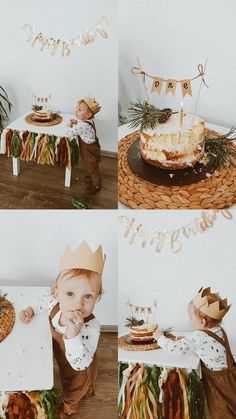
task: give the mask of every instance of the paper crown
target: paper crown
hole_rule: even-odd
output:
[[[202,287],[194,298],[193,301],[194,306],[201,312],[213,319],[217,320],[221,320],[225,315],[228,311],[232,305],[228,305],[227,300],[227,298],[221,300],[225,306],[225,308],[221,309],[220,308],[220,301],[218,300],[212,303],[209,303],[208,298],[209,295],[212,294],[211,289],[210,287],[203,289],[203,287]],[[214,294],[220,298],[219,293],[214,293]]]
[[[87,243],[83,241],[74,252],[69,246],[66,247],[63,255],[60,260],[59,268],[60,272],[67,269],[84,269],[88,270],[93,271],[101,275],[103,271],[105,260],[105,255],[103,255],[103,251],[101,245],[97,248],[95,252],[93,252]]]
[[[86,97],[81,100],[84,101],[87,105],[93,114],[95,114],[100,111],[101,107],[99,103],[97,102],[95,98],[90,97]]]

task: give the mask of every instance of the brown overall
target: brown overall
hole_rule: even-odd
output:
[[[65,356],[65,347],[62,335],[55,330],[52,324],[52,320],[54,316],[58,313],[59,309],[59,304],[57,304],[52,310],[49,316],[50,322],[51,331],[53,339],[53,349],[56,360],[59,367],[60,376],[63,389],[64,413],[73,413],[77,411],[79,401],[86,395],[92,395],[94,383],[97,375],[97,363],[96,352],[95,354],[92,363],[84,370],[79,371],[72,368],[67,360]],[[94,318],[93,313],[90,316],[84,319],[85,323]]]
[[[206,333],[224,346],[226,350],[227,364],[227,368],[219,371],[213,371],[209,369],[201,362],[202,372],[202,377],[208,406],[212,419],[236,419],[236,367],[230,348],[227,336],[223,329],[221,329],[223,334],[224,339],[222,339],[212,332],[208,331],[203,331]]]
[[[99,170],[99,162],[101,161],[101,157],[99,140],[96,134],[96,130],[95,125],[93,121],[87,121],[87,120],[83,122],[85,122],[91,126],[92,126],[95,132],[95,142],[91,144],[89,144],[85,143],[79,136],[79,145],[80,149],[81,157],[85,165],[88,172],[91,184],[95,187],[100,187],[101,182],[101,178]]]

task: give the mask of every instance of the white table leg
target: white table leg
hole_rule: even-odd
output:
[[[70,187],[71,185],[71,169],[66,168],[65,171],[65,187]]]
[[[18,176],[20,173],[20,162],[19,158],[12,157],[14,158],[12,158],[13,170],[13,174],[14,176]]]

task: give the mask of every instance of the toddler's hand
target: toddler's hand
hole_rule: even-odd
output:
[[[184,338],[184,336],[175,336],[174,340],[176,341],[180,340]]]
[[[72,126],[77,124],[77,120],[75,119],[71,119],[69,122],[68,126],[71,127],[72,127]]]
[[[80,312],[75,311],[73,312],[69,312],[69,313],[66,317],[68,318],[66,319],[67,327],[64,336],[67,339],[71,339],[75,337],[79,334],[82,327],[84,323],[84,320]]]
[[[34,316],[34,311],[32,307],[27,307],[26,309],[22,310],[19,314],[19,318],[21,322],[26,324],[32,321],[32,320]]]

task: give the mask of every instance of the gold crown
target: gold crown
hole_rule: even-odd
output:
[[[194,306],[201,312],[210,317],[217,320],[222,320],[222,319],[228,311],[232,305],[228,305],[227,300],[227,298],[223,299],[222,301],[226,308],[220,309],[220,301],[218,300],[212,303],[208,303],[208,296],[213,293],[211,293],[211,289],[210,287],[203,289],[203,287],[202,287],[194,298],[193,301]],[[214,294],[220,298],[219,293],[214,293]]]
[[[95,252],[93,252],[87,243],[83,241],[74,252],[69,246],[66,247],[63,255],[60,260],[60,263],[59,267],[60,271],[76,268],[77,269],[84,269],[88,270],[93,271],[101,275],[103,271],[105,260],[105,255],[103,255],[103,251],[101,245],[97,248]]]
[[[84,101],[87,105],[93,114],[95,114],[100,111],[101,107],[99,103],[97,102],[95,98],[90,97],[86,97],[81,100]]]

